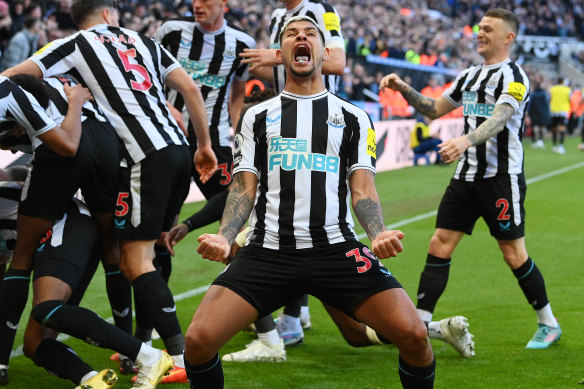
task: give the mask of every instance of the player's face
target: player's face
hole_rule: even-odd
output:
[[[227,0],[193,0],[192,2],[194,14],[196,21],[202,25],[203,27],[207,26],[212,27],[218,23],[222,24],[223,18],[223,9],[225,5]]]
[[[477,36],[477,51],[482,57],[487,59],[494,56],[500,55],[501,51],[505,50],[504,42],[509,32],[509,29],[502,19],[489,17],[483,17],[479,24],[479,32]]]
[[[299,77],[308,77],[314,74],[317,69],[321,70],[323,58],[323,45],[318,31],[314,25],[307,21],[299,21],[290,24],[282,36],[280,53],[286,70]]]

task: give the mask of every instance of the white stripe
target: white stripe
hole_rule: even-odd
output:
[[[141,178],[142,180],[141,171],[141,161],[132,166],[130,176],[130,185],[132,204],[132,209],[131,222],[134,227],[138,227],[141,223]]]
[[[527,181],[528,184],[536,182],[562,174],[584,166],[584,161],[576,164],[535,177]],[[429,212],[396,222],[387,226],[388,229],[392,229],[400,227],[435,216],[437,213],[437,209]],[[209,289],[210,285],[209,285],[196,288],[174,296],[174,302],[180,301],[203,294]],[[11,358],[23,355],[22,346],[20,346],[11,352]],[[68,335],[60,334],[57,340],[64,341],[70,338]],[[365,238],[366,234],[363,233],[358,236],[359,240]],[[113,324],[113,318],[111,317],[104,319]]]
[[[521,223],[520,200],[520,191],[518,181],[518,175],[510,175],[511,182],[512,200],[514,224],[518,227]]]

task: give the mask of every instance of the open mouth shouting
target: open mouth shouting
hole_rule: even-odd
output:
[[[305,42],[300,42],[302,43],[299,43],[294,47],[293,54],[294,59],[297,64],[301,64],[305,63],[310,62],[311,58],[311,51],[310,46],[309,44]]]

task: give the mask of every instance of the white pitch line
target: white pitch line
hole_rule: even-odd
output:
[[[526,180],[526,183],[529,184],[544,180],[579,168],[584,167],[584,161],[573,165],[569,166],[547,173]],[[386,226],[389,229],[396,229],[410,224],[416,222],[427,219],[436,215],[438,210],[434,210],[429,212],[422,214],[390,224]],[[204,293],[208,290],[210,285],[202,286],[179,294],[174,296],[175,302],[184,300]],[[20,346],[11,352],[11,358],[23,355],[22,346]],[[65,334],[60,334],[57,340],[64,341],[70,338],[70,336]],[[358,239],[363,239],[368,236],[364,233],[358,235]],[[113,318],[111,317],[104,319],[113,324]]]

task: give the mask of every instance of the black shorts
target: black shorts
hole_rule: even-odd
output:
[[[552,128],[559,126],[566,126],[568,123],[568,114],[558,113],[555,114],[552,114],[551,120],[551,124]]]
[[[480,216],[484,219],[490,230],[491,235],[499,240],[511,240],[520,238],[524,236],[525,216],[524,202],[526,193],[526,186],[524,174],[518,175],[500,175],[475,182],[469,182],[452,179],[443,196],[439,208],[436,223],[436,228],[442,228],[462,232],[471,235],[476,221]]]
[[[218,169],[210,179],[204,184],[200,180],[200,176],[196,170],[193,159],[196,148],[191,147],[191,173],[194,181],[201,192],[207,200],[219,193],[227,190],[232,180],[233,156],[231,147],[213,146],[213,150],[216,156],[218,163]]]
[[[89,215],[83,214],[76,211],[67,213],[64,218],[55,223],[44,236],[36,252],[33,280],[46,276],[54,277],[68,284],[74,292],[69,300],[73,304],[79,302],[94,274],[99,262],[98,231],[97,225]]]
[[[122,145],[113,128],[108,122],[104,123],[88,117],[82,124],[82,133],[78,150],[74,157],[64,157],[57,154],[46,145],[42,145],[37,148],[28,164],[29,172],[23,190],[18,212],[23,215],[51,220],[56,220],[62,217],[75,193],[80,189],[89,208],[92,212],[107,213],[114,211],[119,178],[119,164]]]
[[[190,174],[189,151],[187,146],[171,145],[150,154],[144,159],[134,165],[122,161],[120,185],[117,197],[114,224],[114,228],[120,240],[154,240],[160,237],[161,232],[170,230],[189,189]]]
[[[357,304],[366,298],[384,290],[402,287],[396,278],[381,264],[364,244],[356,241],[336,244],[326,247],[295,250],[276,250],[247,246],[239,250],[234,259],[212,283],[229,288],[247,301],[258,310],[258,318],[267,315],[303,294],[309,294],[353,317],[353,312]]]

